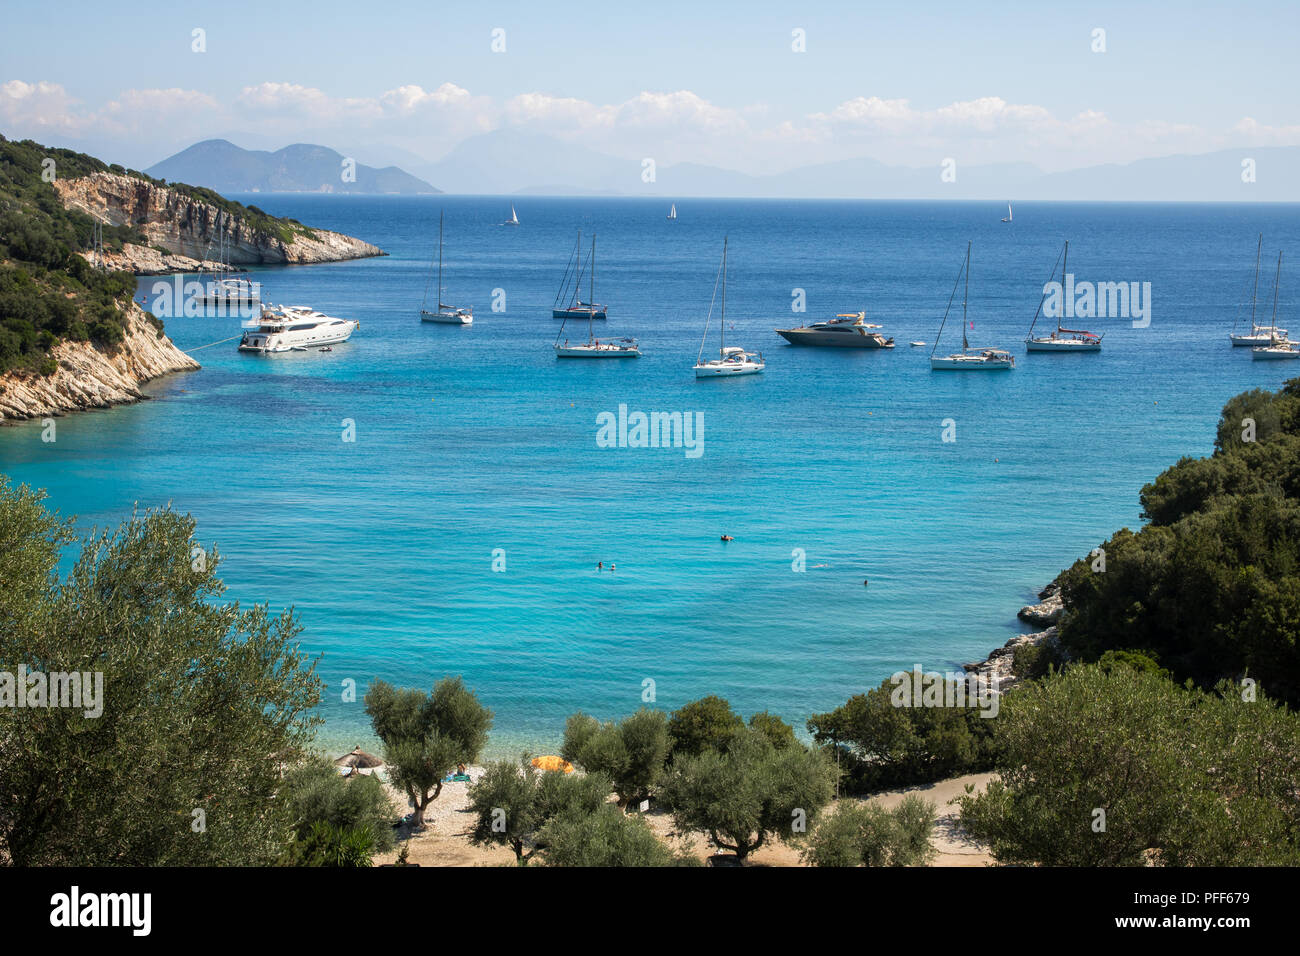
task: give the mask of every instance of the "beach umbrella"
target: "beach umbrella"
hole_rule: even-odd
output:
[[[561,771],[565,773],[572,773],[575,769],[570,762],[559,756],[553,755],[544,755],[532,759],[531,763],[533,767],[546,771]]]
[[[335,762],[336,766],[343,767],[349,767],[357,769],[369,769],[378,767],[383,765],[383,761],[377,757],[362,751],[358,745],[352,752],[339,758]]]

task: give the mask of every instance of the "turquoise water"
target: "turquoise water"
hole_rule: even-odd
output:
[[[496,713],[492,752],[556,746],[566,716],[578,708],[609,718],[636,710],[648,678],[660,708],[719,692],[745,714],[767,708],[796,724],[914,663],[943,670],[981,656],[1020,629],[1013,615],[1057,571],[1123,525],[1139,524],[1138,488],[1181,455],[1207,454],[1222,402],[1248,387],[1276,388],[1294,370],[1228,347],[1227,332],[1253,274],[1256,233],[1265,232],[1265,291],[1277,248],[1300,254],[1300,209],[1294,206],[1021,204],[1010,227],[999,203],[682,201],[671,224],[664,203],[625,199],[514,199],[523,226],[503,229],[510,199],[357,197],[241,196],[271,212],[365,238],[391,253],[382,259],[257,271],[267,298],[361,320],[359,333],[333,352],[257,358],[235,353],[233,341],[197,353],[204,369],[154,384],[155,402],[59,420],[57,444],[42,444],[36,423],[0,430],[0,468],[18,481],[49,488],[52,505],[89,527],[167,502],[196,516],[201,541],[218,545],[230,597],[296,607],[328,688],[322,739],[332,748],[372,742],[361,704],[341,701],[344,679],[428,686],[443,674],[461,674]],[[1064,237],[1078,279],[1152,282],[1151,327],[1110,318],[1080,324],[1106,335],[1101,355],[1025,355],[1021,341]],[[641,360],[557,363],[551,349],[559,324],[549,313],[577,227],[600,234],[597,298],[611,307],[601,334],[638,336]],[[970,238],[972,343],[1012,348],[1019,367],[1008,373],[933,373],[913,338],[932,342]],[[765,352],[767,373],[745,379],[697,382],[692,373],[725,232],[730,235],[729,342]],[[596,416],[623,403],[632,410],[704,413],[704,451],[596,447]],[[788,347],[772,329],[861,308],[900,343],[893,352],[844,353]],[[445,300],[476,309],[472,328],[433,326],[417,321],[441,207],[447,209]],[[236,319],[172,318],[167,331],[187,350],[238,333]],[[1284,263],[1280,315],[1300,329],[1296,288]],[[793,289],[806,290],[808,314],[791,314]],[[940,440],[945,418],[956,421],[956,442]],[[505,312],[492,312],[493,289],[505,290]],[[343,419],[355,421],[356,442],[342,441]],[[791,570],[795,548],[806,552],[806,572]],[[506,571],[492,571],[496,548],[505,550]]]

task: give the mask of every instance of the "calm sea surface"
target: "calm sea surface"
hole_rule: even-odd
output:
[[[1277,249],[1285,250],[1278,318],[1300,331],[1300,206],[1021,204],[1009,226],[1001,203],[678,201],[678,221],[666,222],[666,201],[518,197],[519,228],[500,227],[512,200],[480,197],[359,198],[258,194],[242,201],[379,244],[387,258],[255,271],[267,298],[361,320],[357,335],[331,352],[251,358],[228,342],[196,353],[204,369],[153,384],[154,402],[59,420],[56,444],[42,444],[38,423],[0,429],[0,468],[16,481],[48,488],[52,505],[85,526],[114,524],[139,507],[172,506],[196,516],[201,541],[218,545],[230,597],[297,608],[327,689],[322,740],[330,749],[374,744],[361,704],[342,702],[345,679],[427,687],[444,674],[461,674],[496,714],[492,753],[555,746],[571,711],[616,718],[640,707],[647,680],[665,710],[707,693],[723,694],[745,715],[766,708],[797,724],[915,663],[943,670],[982,656],[1020,630],[1014,615],[1057,571],[1123,525],[1139,525],[1138,488],[1180,456],[1208,454],[1223,401],[1250,387],[1275,388],[1300,368],[1252,361],[1249,350],[1229,348],[1227,335],[1253,277],[1257,233],[1266,235],[1260,298],[1270,297]],[[1074,323],[1106,334],[1100,355],[1024,354],[1022,340],[1064,238],[1076,280],[1151,282],[1150,327],[1113,317]],[[556,361],[551,306],[578,229],[598,233],[597,298],[611,309],[597,334],[639,337],[641,360]],[[918,339],[932,343],[970,238],[972,344],[1011,348],[1018,367],[1009,373],[932,373]],[[746,379],[696,382],[693,373],[725,233],[730,236],[728,343],[764,351],[768,371]],[[597,415],[631,410],[703,413],[703,451],[597,447]],[[862,309],[899,342],[891,353],[790,348],[772,330]],[[446,209],[445,302],[475,307],[472,328],[423,325],[417,318],[436,245],[438,209]],[[238,334],[237,318],[171,318],[166,330],[186,350]],[[944,343],[956,346],[960,319],[949,320]],[[942,441],[944,419],[955,422],[956,442]],[[355,442],[343,441],[345,418],[355,422]],[[801,288],[808,312],[791,313]]]

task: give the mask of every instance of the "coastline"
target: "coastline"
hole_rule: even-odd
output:
[[[963,668],[969,675],[989,683],[998,694],[1009,690],[1021,681],[1013,672],[1015,650],[1027,646],[1034,647],[1056,640],[1058,635],[1058,624],[1064,612],[1059,585],[1055,579],[1038,592],[1040,603],[1023,606],[1017,614],[1019,619],[1030,625],[1043,627],[1043,630],[1014,636],[1001,646],[994,649],[983,660],[964,664]]]
[[[219,269],[228,266],[312,264],[384,256],[388,253],[362,240],[336,232],[308,227],[296,222],[270,218],[276,234],[242,216],[162,184],[110,172],[96,172],[87,176],[53,182],[64,208],[79,211],[106,225],[131,227],[146,236],[149,246],[124,242],[122,253],[104,253],[104,261],[113,267],[141,275],[196,271],[201,267],[211,268],[210,254],[220,248],[226,264],[216,263]]]
[[[0,424],[46,417],[58,417],[73,412],[136,403],[149,397],[141,390],[145,383],[169,374],[199,370],[200,364],[182,351],[148,317],[136,302],[129,305],[123,341],[112,347],[89,342],[61,341],[49,351],[58,366],[53,374],[46,376],[24,371],[13,371],[0,375]]]

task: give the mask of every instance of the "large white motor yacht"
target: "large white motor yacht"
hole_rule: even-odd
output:
[[[347,341],[359,325],[357,321],[331,317],[305,306],[267,306],[263,307],[260,318],[246,321],[241,325],[245,329],[238,347],[240,351],[264,354],[305,350]]]

